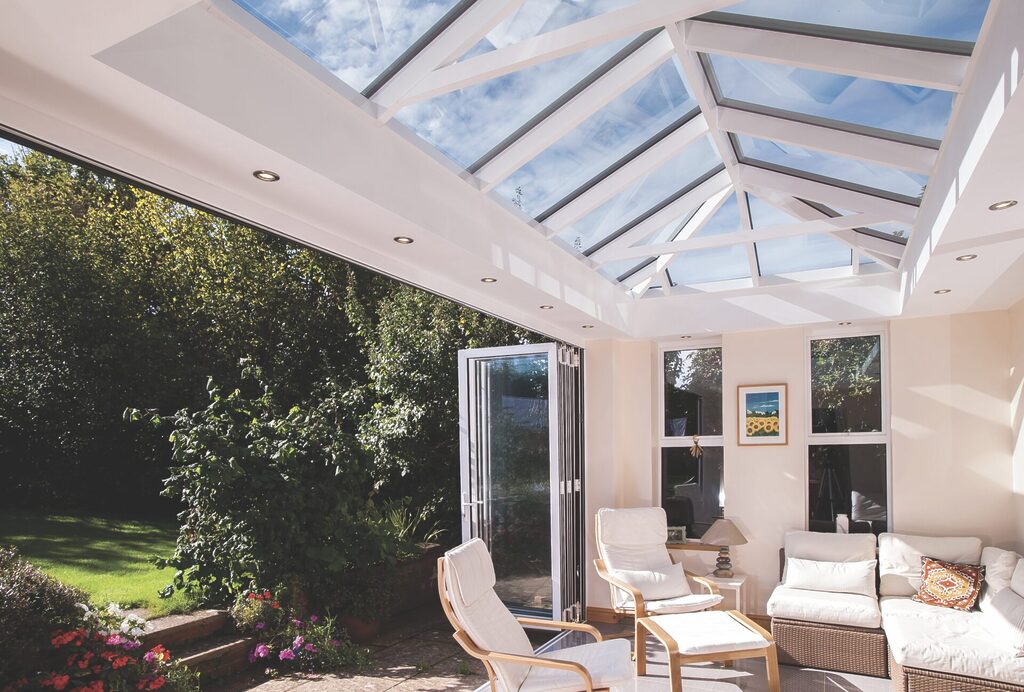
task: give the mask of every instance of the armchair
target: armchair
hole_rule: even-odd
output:
[[[630,644],[623,640],[603,641],[597,629],[587,624],[514,617],[494,592],[495,575],[491,559],[483,540],[474,539],[448,552],[438,560],[438,592],[444,612],[455,630],[454,637],[467,653],[483,662],[492,692],[632,692],[635,684],[630,657]],[[535,654],[524,630],[525,626],[588,632],[596,642],[542,654]]]
[[[719,605],[723,599],[715,582],[681,569],[685,577],[675,590],[678,594],[668,597],[646,598],[639,586],[630,583],[625,576],[648,571],[655,573],[671,568],[674,562],[666,546],[668,534],[665,510],[659,507],[620,509],[601,508],[596,514],[596,536],[599,558],[594,561],[598,575],[610,585],[613,610],[620,615],[632,615],[638,618],[660,614],[694,612],[711,609]],[[687,580],[700,585],[705,593],[692,593]]]

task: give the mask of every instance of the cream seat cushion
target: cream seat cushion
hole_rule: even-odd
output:
[[[725,611],[708,611],[681,615],[665,615],[655,616],[650,619],[676,642],[680,655],[701,655],[726,652],[752,650],[767,647],[768,643],[764,637],[738,622]]]
[[[837,593],[792,588],[779,585],[773,592],[767,604],[768,614],[773,617],[809,622],[866,628],[878,628],[882,622],[877,598],[861,594]]]
[[[631,645],[627,639],[614,639],[541,654],[543,658],[558,660],[571,660],[582,664],[592,676],[595,688],[607,687],[613,692],[634,692],[635,686],[633,668],[630,658]],[[532,667],[518,692],[578,692],[583,689],[581,676],[571,672],[539,667]]]
[[[714,607],[723,601],[723,596],[716,594],[699,593],[659,600],[644,600],[645,608],[649,613],[658,614],[687,613],[701,611]],[[626,599],[621,607],[627,609],[634,609],[634,604],[631,596]]]
[[[1024,658],[1015,657],[993,637],[991,624],[981,611],[966,612],[932,606],[901,597],[883,597],[880,603],[884,627],[890,650],[896,662],[904,666],[1010,683],[1018,685],[1024,684]]]

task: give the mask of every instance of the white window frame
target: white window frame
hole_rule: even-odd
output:
[[[665,435],[665,366],[664,357],[666,352],[675,351],[698,350],[710,348],[722,349],[723,386],[722,391],[722,435],[698,436],[702,447],[723,448],[723,485],[721,492],[723,509],[726,501],[724,482],[724,448],[725,432],[724,419],[726,400],[724,386],[724,373],[726,366],[725,352],[720,337],[702,339],[691,339],[659,343],[657,354],[657,414],[654,418],[658,427],[656,437],[658,441],[653,461],[654,471],[654,499],[658,507],[662,504],[662,456],[664,448],[688,448],[693,446],[693,436],[671,437]]]
[[[810,495],[810,447],[830,445],[885,445],[886,471],[887,531],[893,531],[893,489],[891,427],[890,354],[888,324],[870,324],[855,327],[807,330],[804,347],[805,399],[805,417],[806,441],[804,453],[804,473],[805,505],[804,518],[805,528],[810,529],[810,510],[812,499]],[[879,337],[881,365],[881,432],[813,433],[812,428],[813,407],[812,392],[812,371],[811,342],[824,339],[875,336]]]

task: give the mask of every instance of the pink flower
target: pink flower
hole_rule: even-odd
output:
[[[127,640],[123,643],[122,647],[127,650],[132,650],[140,648],[142,645],[140,641]]]
[[[303,622],[301,620],[297,619],[292,619],[291,622],[296,628],[300,628],[303,626]]]
[[[313,643],[306,643],[304,647],[304,650],[309,652],[312,653],[317,653],[317,650]]]
[[[303,636],[299,635],[293,640],[292,648],[297,650],[302,647],[305,640]]]
[[[265,658],[269,656],[270,652],[269,648],[265,643],[260,643],[254,648],[253,653],[254,658]]]
[[[338,648],[340,645],[340,641],[337,639],[331,639],[330,642],[330,646],[333,648]]]
[[[113,646],[119,646],[124,644],[129,640],[127,640],[119,634],[116,633],[109,636],[106,641],[106,644]]]
[[[255,629],[258,630],[262,630],[266,627],[264,622],[257,622],[255,625]]]
[[[319,619],[317,615],[313,614],[309,616],[309,622],[312,623],[316,623]]]
[[[290,649],[283,649],[279,655],[279,659],[283,661],[286,660],[294,660],[295,656],[294,652]]]

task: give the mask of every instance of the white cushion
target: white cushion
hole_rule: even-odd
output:
[[[1005,588],[1009,588],[1014,569],[1021,558],[1016,552],[1001,549],[989,546],[985,546],[981,554],[981,563],[986,569],[985,576],[979,601],[979,609],[988,610],[990,601],[993,596]]]
[[[1024,658],[1015,657],[993,636],[987,614],[979,611],[965,612],[953,609],[932,606],[901,597],[885,597],[880,603],[887,640],[894,659],[899,665],[1021,685],[1024,684]]]
[[[843,534],[800,531],[791,531],[786,533],[784,540],[784,550],[787,558],[836,562],[857,562],[876,559],[876,540],[874,534]]]
[[[758,633],[741,624],[726,612],[720,611],[708,611],[681,615],[659,615],[650,619],[677,643],[679,655],[703,655],[724,652],[753,650],[768,646],[768,641]]]
[[[478,537],[445,553],[445,589],[456,617],[474,643],[485,650],[524,655],[532,655],[533,649],[525,632],[493,590],[494,580],[493,566],[485,545]],[[498,677],[507,690],[516,690],[525,678],[529,668],[495,661],[494,666]]]
[[[693,594],[666,599],[645,601],[645,608],[649,613],[658,614],[687,613],[703,611],[714,607],[724,600],[720,594],[705,594]],[[633,599],[629,596],[619,607],[629,610],[634,609]]]
[[[993,633],[998,641],[1005,641],[1009,649],[1016,656],[1024,656],[1024,597],[1017,593],[1012,589],[1007,588],[1002,590],[992,597],[989,610],[985,614],[992,624]]]
[[[645,601],[672,598],[691,594],[691,590],[685,576],[682,564],[669,564],[671,565],[643,570],[609,570],[612,576],[639,590]]]
[[[595,688],[606,687],[613,692],[634,692],[635,686],[633,670],[630,655],[631,648],[628,639],[613,639],[554,651],[542,654],[542,658],[573,661],[582,664],[591,675]],[[580,692],[584,690],[582,677],[575,673],[540,667],[531,667],[522,685],[518,688],[519,692]]]
[[[836,562],[809,560],[787,557],[785,586],[790,588],[845,593],[859,594],[875,597],[875,576],[876,560],[852,562]]]
[[[975,537],[929,537],[884,533],[879,536],[880,595],[885,596],[911,596],[918,592],[922,584],[921,558],[925,556],[944,561],[958,563],[979,564],[982,550],[982,541]]]
[[[773,592],[767,604],[767,613],[773,617],[802,621],[872,629],[881,626],[881,617],[877,599],[873,596],[858,594],[837,593],[790,588],[786,586],[777,586]]]
[[[646,545],[659,543],[663,545],[667,542],[667,515],[662,507],[645,507],[641,508],[613,509],[603,508],[598,510],[597,515],[601,542],[607,545],[626,546]]]
[[[1018,594],[1024,596],[1024,560],[1020,560],[1017,564],[1011,577],[1010,588]]]

